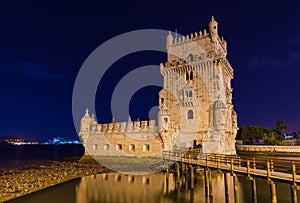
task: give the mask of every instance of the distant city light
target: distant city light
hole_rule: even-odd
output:
[[[13,137],[9,137],[9,136],[7,137],[3,137],[0,141],[3,143],[17,145],[30,145],[39,144],[39,142],[35,141],[25,141],[24,139]]]
[[[16,145],[29,145],[46,144],[53,144],[57,145],[64,144],[81,144],[81,142],[77,140],[69,140],[62,137],[55,137],[45,142],[39,143],[41,142],[33,141],[27,141],[21,138],[19,138],[11,136],[3,136],[5,137],[0,137],[0,143]]]
[[[58,144],[56,145],[61,144],[81,144],[80,141],[76,140],[69,140],[65,139],[62,137],[55,137],[43,143],[44,144]]]

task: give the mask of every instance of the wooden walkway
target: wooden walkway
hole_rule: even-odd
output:
[[[252,159],[241,158],[235,155],[216,155],[218,154],[210,155],[206,155],[202,154],[197,151],[193,150],[194,151],[185,151],[187,152],[179,151],[169,152],[167,151],[163,152],[164,158],[168,160],[173,161],[179,162],[184,164],[195,165],[200,167],[223,171],[224,172],[229,172],[237,174],[241,174],[245,175],[249,177],[253,177],[264,178],[268,180],[274,180],[288,183],[296,186],[299,191],[300,188],[297,186],[300,182],[300,175],[297,174],[296,167],[300,165],[299,161],[296,162],[292,160],[282,159],[278,158],[272,159],[260,159],[250,158]]]

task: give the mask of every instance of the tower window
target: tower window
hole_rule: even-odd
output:
[[[164,103],[164,98],[161,98],[161,103]]]
[[[186,72],[186,80],[193,80],[193,71],[189,72]]]
[[[187,115],[188,120],[189,119],[193,119],[194,115],[193,117],[193,111],[192,110],[188,110]]]
[[[189,97],[192,97],[193,95],[192,91],[189,91]]]

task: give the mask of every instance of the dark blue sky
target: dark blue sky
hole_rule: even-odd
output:
[[[158,29],[173,30],[177,29],[179,33],[185,34],[205,29],[213,14],[219,25],[219,32],[228,43],[228,57],[235,71],[235,77],[233,81],[234,95],[234,103],[238,116],[239,126],[251,124],[274,128],[276,121],[282,119],[286,121],[290,132],[300,130],[300,48],[299,5],[286,2],[279,3],[259,1],[246,4],[241,1],[109,1],[24,1],[2,0],[0,4],[1,9],[0,16],[0,90],[1,94],[0,105],[1,114],[0,121],[0,135],[20,136],[29,139],[42,141],[55,136],[61,136],[72,139],[77,138],[72,119],[72,94],[75,78],[82,64],[89,54],[102,43],[117,35],[133,30],[153,28]],[[112,119],[109,108],[110,99],[115,83],[127,72],[133,68],[149,64],[158,64],[166,60],[164,54],[147,52],[125,57],[112,66],[99,87],[96,101],[97,114],[101,122],[108,122]],[[133,98],[130,109],[132,117],[148,118],[146,111],[156,104],[158,88],[151,87],[140,90]],[[141,101],[145,105],[138,105]],[[117,70],[122,70],[118,75]]]

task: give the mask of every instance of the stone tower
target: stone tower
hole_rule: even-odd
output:
[[[213,17],[208,26],[209,30],[204,29],[203,31],[197,32],[184,36],[178,36],[168,32],[166,47],[168,55],[167,62],[160,65],[161,74],[163,75],[164,84],[164,88],[159,94],[159,104],[160,110],[158,114],[158,125],[159,129],[164,135],[163,137],[165,149],[180,147],[190,147],[196,142],[202,145],[204,153],[218,153],[235,154],[235,138],[237,131],[237,116],[232,103],[232,92],[231,81],[233,78],[233,70],[227,58],[227,44],[223,37],[221,39],[218,33],[218,24]],[[171,140],[167,137],[173,136]]]

